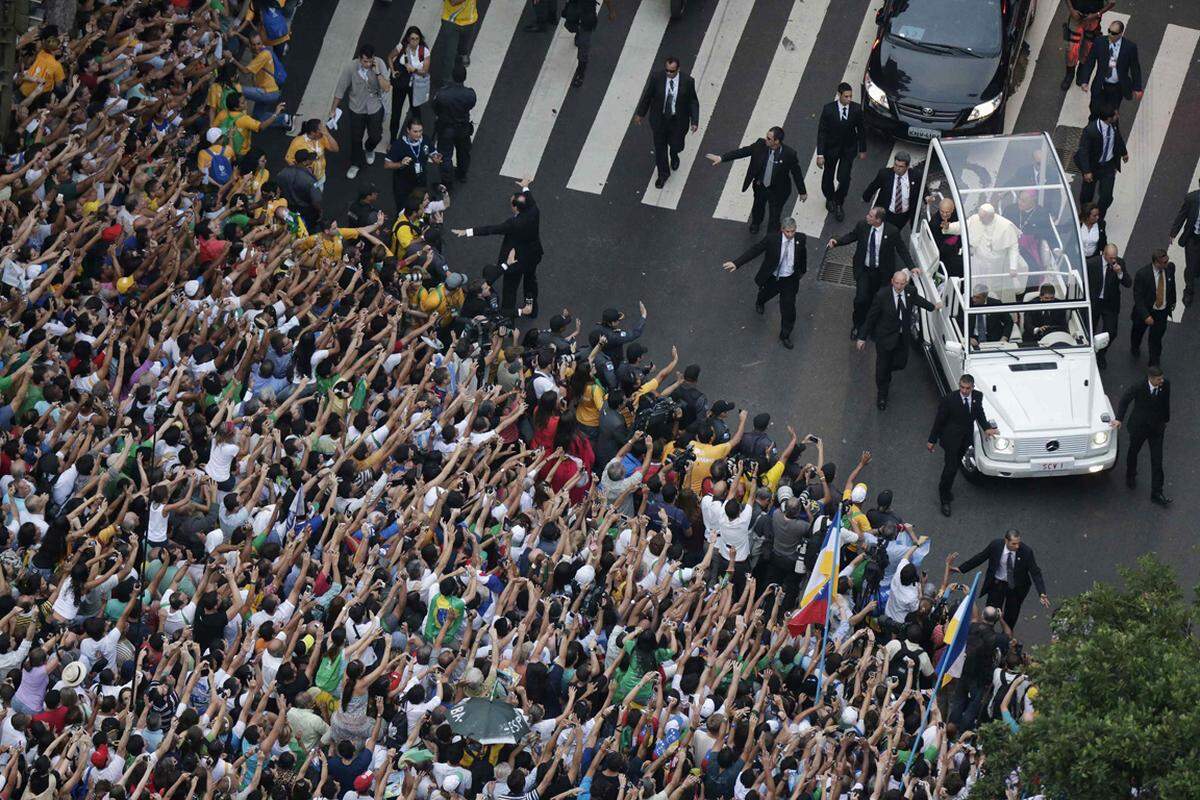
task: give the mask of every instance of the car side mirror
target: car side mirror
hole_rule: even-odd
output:
[[[1106,331],[1095,334],[1093,342],[1094,350],[1098,352],[1108,347],[1110,343],[1111,337],[1109,332]]]
[[[964,352],[964,348],[961,343],[954,341],[947,341],[944,346],[945,352],[949,355],[957,357],[961,357]]]

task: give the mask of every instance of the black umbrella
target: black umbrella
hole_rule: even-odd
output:
[[[513,706],[504,702],[473,697],[464,699],[450,708],[447,717],[452,731],[461,736],[477,741],[482,744],[512,744],[523,738],[529,730],[528,723],[522,714]]]

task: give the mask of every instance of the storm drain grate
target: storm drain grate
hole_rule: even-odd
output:
[[[1079,174],[1078,168],[1074,162],[1074,156],[1078,148],[1083,128],[1071,126],[1058,126],[1051,137],[1060,160],[1068,174]]]
[[[853,288],[856,284],[853,271],[853,261],[854,247],[846,247],[832,250],[827,253],[819,269],[818,280],[840,286]]]

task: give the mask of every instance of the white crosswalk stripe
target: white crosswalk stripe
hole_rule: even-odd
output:
[[[471,116],[477,127],[482,121],[493,92],[506,55],[525,6],[525,0],[491,0],[483,17],[478,35],[472,49],[471,64],[468,70],[467,84],[476,91],[477,101]]]
[[[703,139],[714,107],[718,101],[733,58],[736,52],[754,4],[745,0],[719,0],[694,63],[692,73],[701,102],[700,120],[697,132],[689,134],[684,149],[680,154],[680,168],[675,171],[662,190],[654,188],[655,176],[653,170],[642,201],[647,204],[670,209],[676,209],[697,156],[700,143]],[[655,3],[662,0],[648,0]]]
[[[639,5],[605,95],[568,183],[568,188],[598,194],[603,191],[647,78],[656,68],[655,59],[670,17],[668,4],[664,2],[646,2]],[[647,124],[640,135],[649,137]]]
[[[1062,126],[1082,127],[1086,126],[1089,117],[1090,93],[1073,84],[1067,91],[1058,120],[1057,125]],[[1120,21],[1128,26],[1130,15],[1110,12],[1103,18],[1101,31],[1107,31],[1107,27],[1113,21]]]
[[[561,26],[556,31],[548,52],[543,62],[500,171],[502,175],[516,178],[535,177],[547,144],[570,86],[577,58],[573,35]]]
[[[822,170],[816,165],[816,153],[814,146],[810,164],[805,176],[805,184],[810,194],[810,201],[797,202],[793,213],[798,231],[812,237],[820,237],[828,215],[821,192],[821,182]],[[863,75],[877,29],[874,4],[869,4],[852,49],[842,80],[854,87],[856,95],[860,94]],[[829,87],[828,100],[833,100],[836,87]],[[865,162],[856,162],[855,168],[861,170]],[[859,102],[866,104],[866,98],[858,97]]]
[[[1029,23],[1026,33],[1026,42],[1030,50],[1022,79],[1009,98],[1004,130],[1005,134],[1012,134],[1016,129],[1020,112],[1031,84],[1036,67],[1040,59],[1047,35],[1058,13],[1058,4],[1049,2],[1039,2],[1034,17]]]
[[[373,0],[339,0],[337,8],[325,33],[320,51],[296,113],[299,119],[319,118],[326,120],[341,71],[352,58],[354,50],[373,4]]]
[[[1135,225],[1190,65],[1200,37],[1199,30],[1168,24],[1145,86],[1145,92],[1127,136],[1128,163],[1123,165],[1114,187],[1113,202],[1106,215],[1108,239],[1124,249]]]
[[[742,143],[762,136],[771,125],[784,125],[799,88],[823,21],[830,7],[831,0],[795,0],[779,41],[765,81],[743,135]],[[729,172],[713,217],[744,222],[751,211],[752,195],[742,191],[743,171],[734,169]]]

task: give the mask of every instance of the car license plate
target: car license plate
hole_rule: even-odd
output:
[[[1059,471],[1064,470],[1073,465],[1075,459],[1068,458],[1066,459],[1042,460],[1033,462],[1034,468],[1040,471]]]
[[[940,138],[942,134],[941,130],[919,127],[909,126],[909,134],[912,138],[919,139],[927,139]]]

